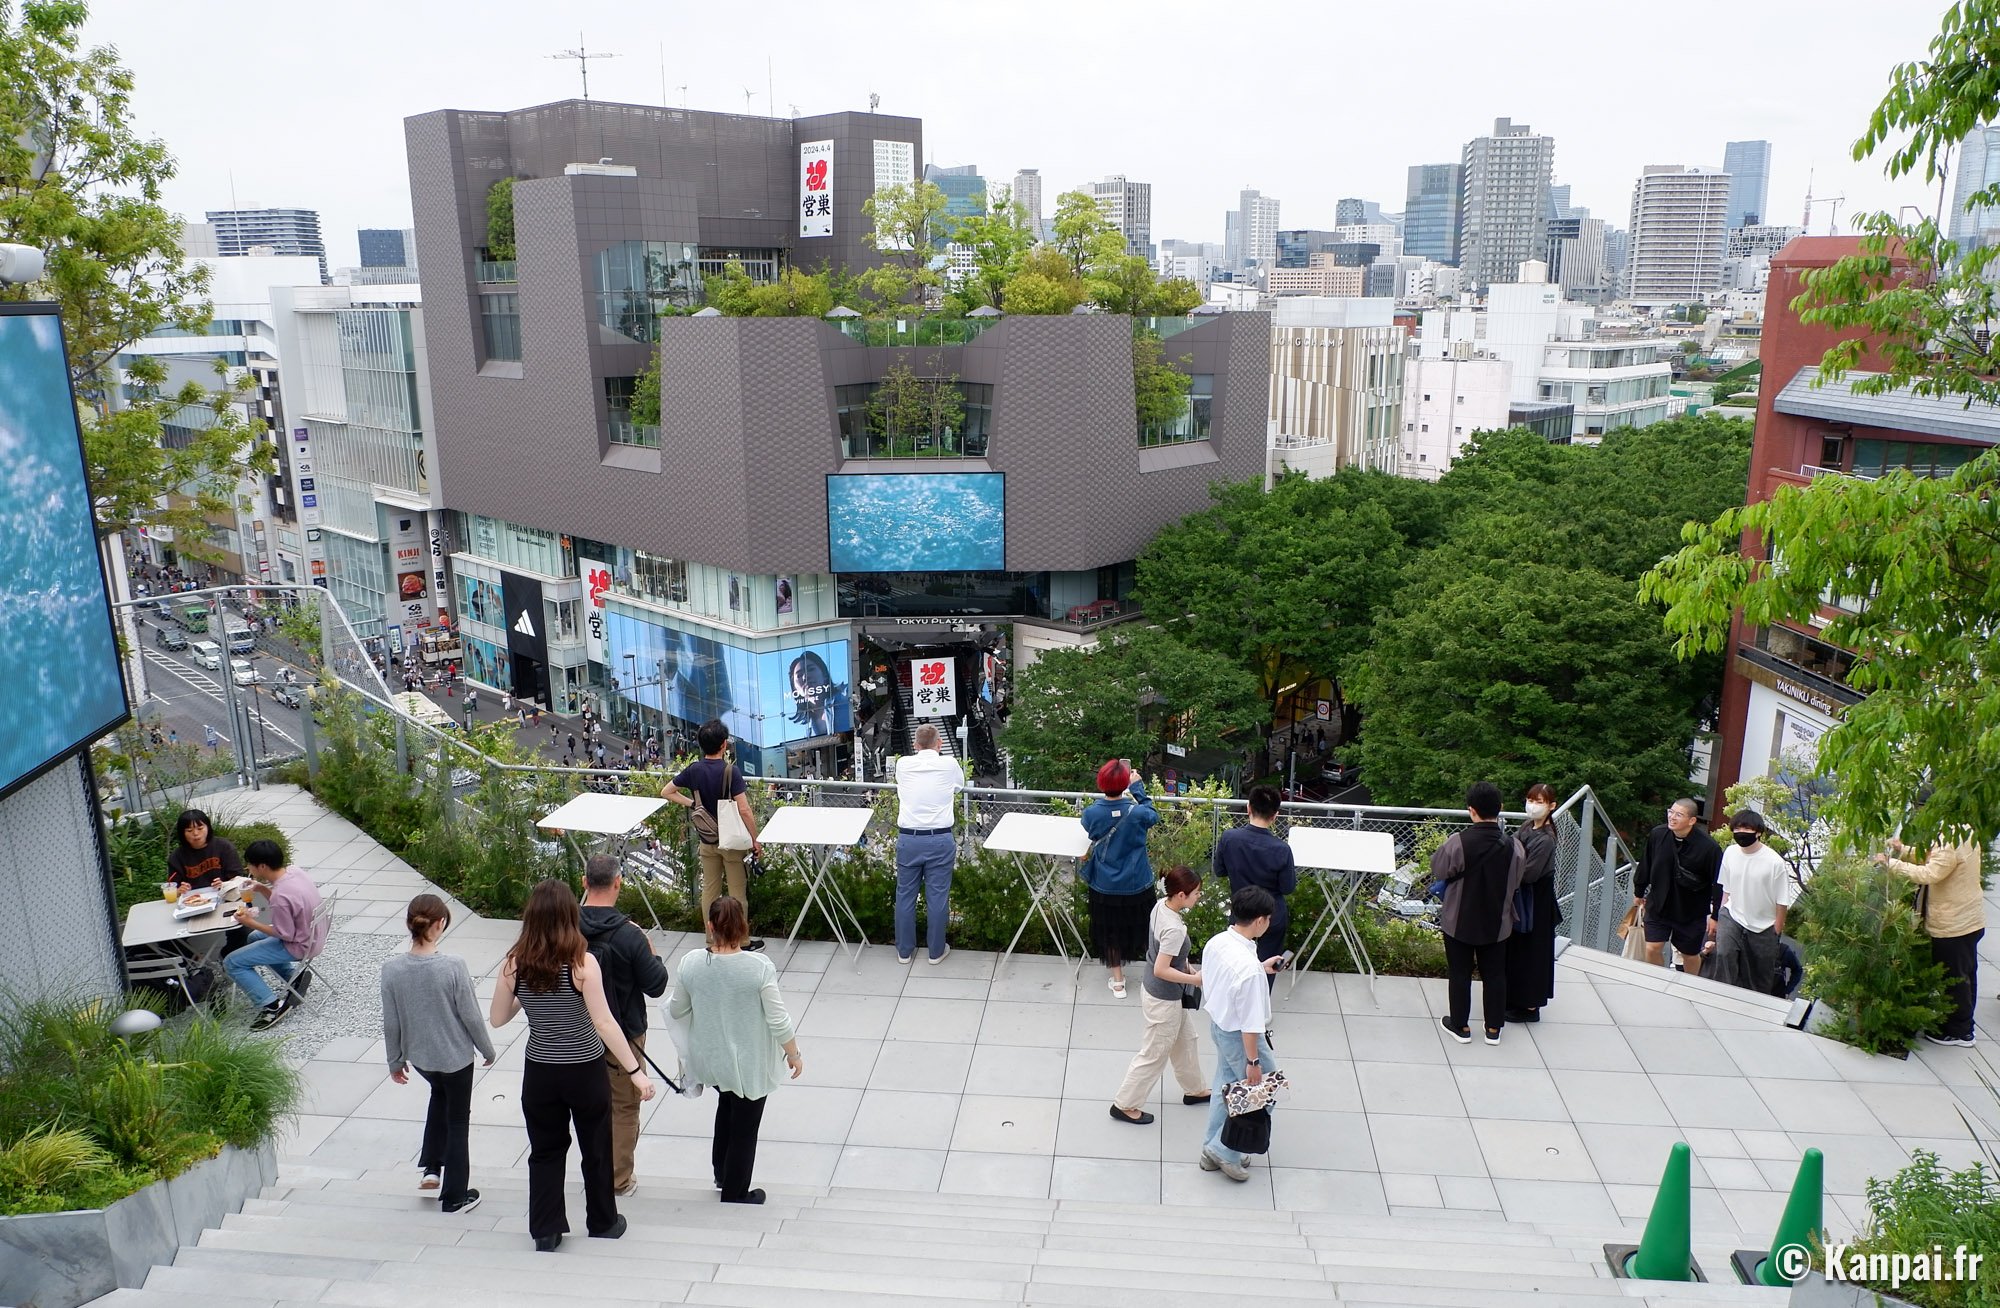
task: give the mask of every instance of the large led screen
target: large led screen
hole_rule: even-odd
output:
[[[619,680],[619,695],[693,724],[719,718],[736,738],[763,747],[852,731],[849,641],[828,640],[775,651],[754,652],[613,610],[606,612],[607,672]]]
[[[0,303],[0,499],[0,664],[9,674],[9,723],[0,734],[0,793],[4,793],[126,720],[128,712],[109,601],[100,561],[67,362],[58,319],[50,306]]]
[[[836,573],[994,571],[1005,570],[1005,506],[1004,473],[915,473],[911,474],[834,474],[827,477],[830,570]]]

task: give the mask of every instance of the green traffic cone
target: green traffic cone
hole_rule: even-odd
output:
[[[1758,1283],[1767,1286],[1780,1287],[1790,1285],[1797,1277],[1785,1274],[1786,1261],[1780,1254],[1789,1247],[1797,1247],[1809,1254],[1815,1240],[1823,1234],[1823,1154],[1816,1148],[1806,1148],[1796,1178],[1769,1251],[1757,1272]],[[1791,1261],[1802,1273],[1807,1260],[1794,1255]]]
[[[1693,1280],[1691,1236],[1691,1151],[1687,1142],[1674,1143],[1638,1249],[1627,1266],[1632,1278],[1685,1282]]]

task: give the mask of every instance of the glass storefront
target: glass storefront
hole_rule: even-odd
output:
[[[977,573],[894,572],[888,573],[844,574],[837,578],[840,617],[1050,616],[1050,573],[981,572]]]

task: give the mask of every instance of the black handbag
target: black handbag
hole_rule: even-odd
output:
[[[1191,986],[1183,984],[1179,998],[1181,1008],[1187,1010],[1197,1010],[1201,1007],[1202,997],[1202,989],[1199,985]]]
[[[1532,887],[1524,885],[1516,890],[1513,901],[1515,916],[1515,931],[1523,933],[1533,932],[1534,927],[1534,896]]]
[[[1256,1110],[1227,1118],[1220,1137],[1221,1143],[1226,1147],[1244,1154],[1263,1154],[1269,1151],[1271,1133],[1271,1109],[1267,1106]]]

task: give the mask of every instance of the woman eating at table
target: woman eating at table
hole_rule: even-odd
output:
[[[191,889],[207,889],[224,880],[232,880],[244,875],[245,869],[242,859],[231,842],[214,834],[209,816],[203,810],[188,808],[181,812],[175,826],[176,842],[167,859],[169,880],[178,884],[183,893]]]

